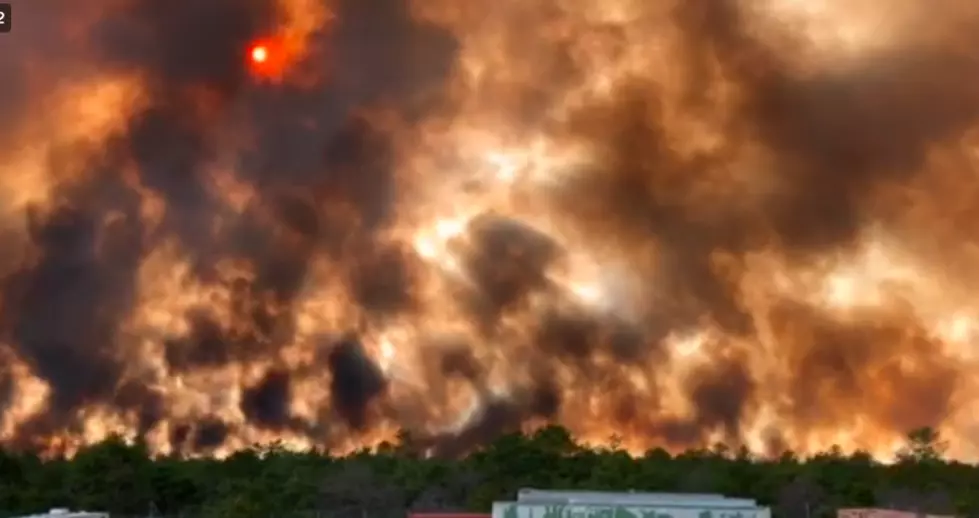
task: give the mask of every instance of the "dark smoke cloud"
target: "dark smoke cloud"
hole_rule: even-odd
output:
[[[543,384],[531,390],[517,393],[506,399],[488,397],[483,400],[479,412],[469,419],[465,426],[452,432],[419,438],[417,446],[428,449],[434,455],[450,457],[458,456],[467,452],[475,445],[487,443],[505,433],[519,432],[524,421],[536,417],[550,418],[554,416],[560,404],[560,397],[554,388]]]
[[[492,328],[506,310],[522,303],[529,294],[544,288],[547,284],[545,273],[547,268],[555,259],[558,249],[548,236],[517,221],[485,214],[473,221],[470,226],[470,236],[471,242],[464,252],[465,266],[477,285],[470,299],[470,305],[475,317],[488,329]]]
[[[289,411],[289,402],[291,398],[291,381],[289,373],[284,371],[272,371],[267,374],[258,384],[246,390],[241,406],[243,411],[250,421],[266,427],[276,428],[289,421],[291,417]]]
[[[774,330],[779,337],[791,335],[810,337],[801,343],[797,339],[789,357],[789,368],[802,379],[792,387],[790,412],[794,420],[806,426],[816,427],[835,422],[845,422],[853,418],[828,401],[843,398],[859,401],[857,406],[878,421],[892,424],[897,430],[909,430],[928,424],[941,422],[948,414],[959,375],[950,359],[934,354],[939,345],[922,329],[901,327],[887,322],[861,322],[845,324],[832,321],[808,308],[793,304],[775,308],[773,321],[780,325]],[[913,408],[906,405],[907,401],[915,401]],[[804,330],[790,328],[794,326],[806,326]],[[906,368],[908,364],[916,365],[914,369]]]
[[[111,143],[110,156],[127,156],[136,161],[142,184],[164,199],[168,207],[163,224],[154,234],[141,227],[137,195],[120,181],[121,162],[90,163],[91,170],[106,171],[87,187],[59,193],[66,207],[33,220],[31,237],[42,258],[4,280],[2,335],[53,389],[53,406],[44,422],[30,423],[22,433],[36,436],[72,427],[74,414],[86,404],[101,403],[158,409],[155,397],[147,387],[122,381],[123,365],[113,349],[118,327],[132,308],[136,273],[146,246],[174,237],[195,257],[195,272],[204,280],[219,281],[215,261],[228,255],[247,259],[257,266],[256,280],[231,279],[235,318],[244,325],[225,330],[207,308],[193,309],[189,337],[166,343],[168,368],[177,373],[263,357],[290,340],[288,307],[298,291],[311,256],[320,248],[337,257],[345,255],[352,222],[365,234],[355,281],[358,301],[383,313],[400,312],[408,304],[401,252],[372,245],[369,233],[387,218],[391,164],[386,136],[373,130],[361,113],[379,104],[410,107],[426,83],[437,84],[451,59],[452,41],[410,20],[403,2],[340,2],[341,30],[322,36],[318,44],[330,49],[332,81],[311,88],[288,85],[268,89],[252,82],[245,67],[244,53],[248,43],[271,32],[275,4],[270,0],[183,0],[174,2],[136,1],[108,12],[85,33],[84,43],[104,69],[135,70],[148,79],[148,107],[132,116],[125,136]],[[384,390],[384,379],[354,341],[330,345],[324,366],[332,375],[333,403],[338,415],[356,428],[366,426],[363,407]],[[260,197],[241,214],[229,213],[206,187],[205,167],[223,145],[222,132],[246,122],[258,129],[257,145],[245,152],[242,174],[257,187]],[[274,428],[288,424],[289,373],[275,372],[247,391],[242,404],[245,415],[261,427]],[[172,440],[186,448],[214,448],[232,432],[226,423],[214,420],[177,425]],[[360,220],[334,219],[318,207],[335,203],[348,205]],[[42,18],[55,19],[59,12],[34,8],[17,13],[27,27]],[[234,217],[233,231],[217,236],[207,229],[214,216]],[[4,99],[23,99],[26,85],[4,81]],[[260,303],[270,293],[286,311],[273,315]],[[25,61],[4,54],[3,70],[24,66]],[[147,428],[163,417],[161,412],[147,411]],[[111,224],[103,224],[110,214],[121,215]],[[413,65],[423,60],[430,65],[422,71]],[[285,235],[271,231],[279,227],[291,230]]]
[[[410,252],[402,246],[386,246],[369,243],[353,254],[353,271],[350,275],[353,295],[358,305],[379,319],[412,311],[416,304],[412,288],[415,284],[412,266],[416,265]]]
[[[748,93],[740,111],[747,131],[758,136],[779,154],[777,168],[788,191],[774,200],[765,215],[788,247],[807,249],[831,247],[850,242],[868,217],[864,203],[874,186],[886,181],[899,181],[920,170],[930,146],[968,130],[979,114],[979,94],[967,86],[974,83],[979,73],[979,57],[952,48],[925,45],[914,48],[901,47],[859,62],[853,66],[801,78],[789,71],[776,51],[753,39],[733,2],[687,2],[678,12],[678,20],[688,31],[694,63],[717,57],[725,70]],[[966,21],[964,31],[976,22]]]
[[[86,403],[111,397],[121,368],[113,354],[114,328],[132,304],[133,288],[132,278],[140,260],[142,229],[138,220],[114,220],[106,225],[103,216],[111,211],[132,212],[135,199],[110,182],[90,185],[74,195],[90,199],[97,206],[67,207],[48,215],[44,220],[30,219],[31,238],[42,251],[40,259],[30,270],[19,272],[6,278],[3,287],[3,331],[24,358],[46,379],[59,380],[54,386],[52,402],[55,412],[69,412]]]
[[[233,94],[245,85],[247,77],[246,61],[242,58],[249,42],[271,31],[274,18],[274,4],[269,0],[210,0],[206,2],[180,2],[164,4],[149,2],[133,2],[107,18],[95,34],[108,62],[151,73],[163,96],[182,87],[204,85],[226,95]]]
[[[336,344],[328,354],[327,363],[332,376],[331,388],[332,406],[339,415],[354,429],[363,429],[367,424],[367,407],[371,401],[383,393],[386,383],[384,376],[380,369],[366,354],[361,344],[348,338]]]
[[[758,209],[747,211],[741,199],[702,201],[705,172],[722,164],[726,156],[679,157],[671,147],[656,86],[639,80],[620,91],[615,103],[584,107],[572,118],[571,129],[605,151],[601,169],[565,186],[556,201],[560,210],[575,217],[580,229],[590,228],[595,239],[657,242],[665,259],[647,279],[667,295],[656,299],[645,346],[653,352],[666,331],[689,332],[709,321],[734,336],[750,337],[756,330],[733,281],[714,261],[719,251],[739,255],[779,243],[789,255],[805,262],[813,253],[853,247],[860,231],[879,216],[870,200],[879,187],[904,183],[924,169],[926,154],[935,144],[963,134],[979,117],[979,96],[974,88],[979,70],[976,55],[933,45],[887,51],[849,67],[832,69],[801,77],[779,51],[757,39],[734,2],[686,1],[675,11],[675,20],[686,32],[687,53],[677,65],[688,80],[690,110],[711,109],[707,99],[695,94],[706,91],[714,65],[743,92],[729,131],[772,149],[779,192]],[[833,321],[812,311],[811,315],[780,311],[769,316],[786,333],[780,337],[792,360],[792,414],[799,423],[832,427],[851,422],[854,409],[897,434],[919,425],[940,423],[944,419],[960,374],[947,366],[936,344],[923,337],[899,337],[911,315],[894,316],[893,328]],[[744,357],[729,355],[693,374],[687,390],[697,411],[688,422],[661,421],[638,414],[642,404],[627,387],[610,384],[602,368],[591,364],[578,379],[581,386],[604,386],[603,396],[617,411],[622,428],[648,422],[647,432],[679,445],[703,441],[705,431],[718,429],[738,441],[740,424],[757,392]],[[501,247],[473,257],[492,257],[487,275],[476,261],[470,267],[490,308],[505,308],[528,290],[539,290],[547,255],[524,250],[527,239],[509,234]],[[535,344],[546,352],[535,361],[581,356],[587,363],[594,351],[610,348],[598,336],[607,323],[556,314],[544,321]],[[478,422],[496,421],[500,433],[534,414],[520,404],[494,408]],[[900,401],[931,401],[930,411],[899,416]],[[903,372],[892,363],[899,359],[927,366],[916,374]],[[886,401],[897,406],[873,409],[873,401]],[[855,406],[838,403],[860,397]],[[493,326],[494,313],[490,310],[487,327]],[[656,415],[648,406],[641,413]]]
[[[4,79],[0,83],[0,110],[5,120],[0,136],[6,135],[8,130],[16,128],[15,122],[23,119],[35,105],[36,97],[48,92],[59,82],[75,77],[90,47],[86,38],[79,36],[77,29],[92,18],[92,6],[68,0],[53,0],[44,2],[12,1],[12,9],[15,13],[17,27],[5,36],[4,52],[0,54],[0,71]]]

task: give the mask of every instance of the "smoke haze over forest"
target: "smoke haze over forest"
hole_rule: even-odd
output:
[[[832,443],[886,457],[910,428],[939,427],[959,459],[979,458],[979,269],[979,88],[979,3],[951,0],[928,6],[916,0],[195,0],[14,1],[18,26],[0,42],[0,142],[0,443],[47,451],[69,451],[113,433],[145,438],[154,450],[217,454],[265,440],[346,450],[391,439],[403,428],[436,453],[454,454],[513,430],[560,422],[582,440],[601,443],[615,433],[630,450],[726,443],[765,453],[822,450]],[[276,43],[276,74],[256,74],[246,59],[250,43],[265,38]]]

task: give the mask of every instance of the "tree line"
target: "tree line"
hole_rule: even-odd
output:
[[[411,447],[410,439],[341,457],[318,451],[294,452],[275,445],[247,449],[222,459],[151,455],[145,445],[112,438],[85,448],[70,458],[44,459],[28,452],[0,451],[0,512],[5,516],[42,512],[54,507],[112,512],[114,516],[184,516],[188,518],[313,518],[402,518],[406,511],[489,511],[492,501],[513,499],[518,488],[708,492],[756,499],[780,517],[831,517],[839,507],[885,507],[929,513],[979,517],[979,467],[942,458],[945,445],[934,430],[926,428],[912,432],[896,463],[884,465],[861,451],[847,455],[837,448],[803,459],[789,451],[776,458],[758,458],[745,451],[719,446],[672,455],[659,448],[637,458],[613,446],[594,450],[577,444],[567,430],[553,425],[531,434],[508,434],[461,459],[427,458]]]

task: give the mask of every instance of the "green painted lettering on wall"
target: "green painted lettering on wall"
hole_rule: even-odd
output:
[[[678,510],[673,508],[667,509],[651,507],[617,505],[613,506],[573,505],[556,504],[548,505],[522,505],[514,503],[508,503],[502,506],[502,518],[694,518],[757,518],[756,512],[724,511],[706,509],[700,509]]]

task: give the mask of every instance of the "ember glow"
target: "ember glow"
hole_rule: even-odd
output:
[[[979,202],[979,12],[972,1],[796,0],[171,0],[52,2],[23,4],[21,19],[46,20],[56,30],[12,33],[4,43],[2,99],[12,101],[0,151],[0,394],[0,439],[7,445],[65,452],[113,433],[145,438],[156,451],[220,455],[257,441],[348,450],[392,439],[401,428],[443,455],[464,451],[503,432],[560,422],[584,441],[599,444],[615,434],[630,451],[727,443],[763,453],[816,451],[834,444],[888,458],[907,430],[926,425],[940,427],[959,459],[979,458],[979,322],[976,208]],[[275,78],[267,88],[253,88],[256,78]]]

